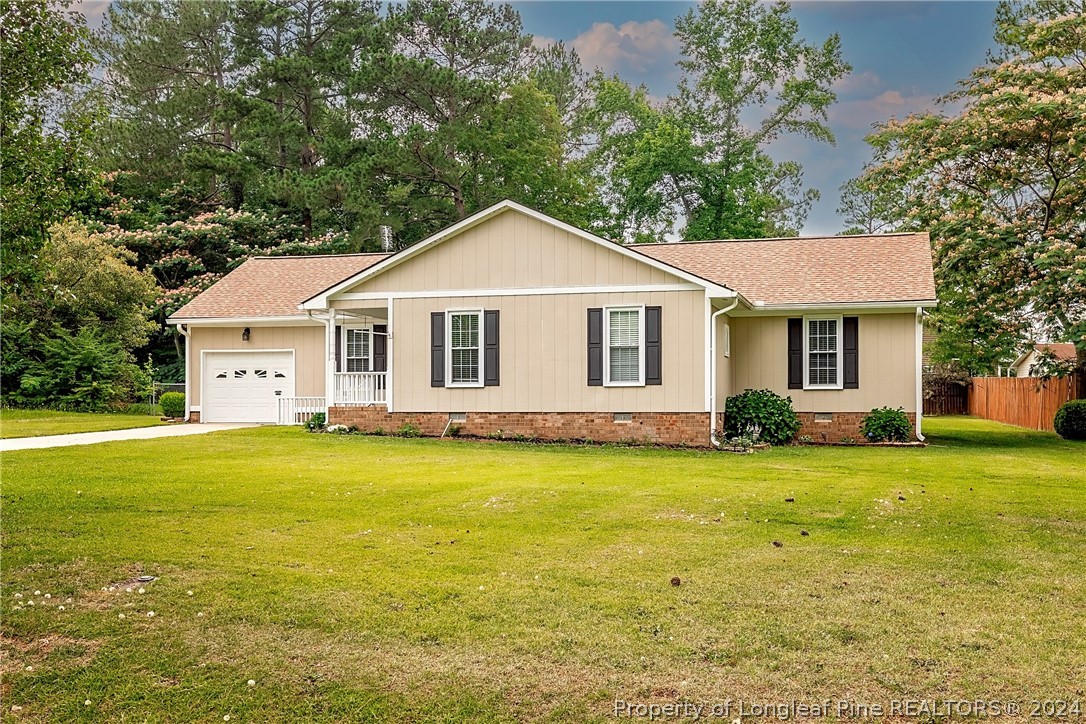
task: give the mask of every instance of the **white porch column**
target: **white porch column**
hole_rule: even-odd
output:
[[[326,343],[325,402],[325,416],[327,421],[329,410],[334,405],[335,387],[335,339],[336,311],[328,308],[325,324]]]

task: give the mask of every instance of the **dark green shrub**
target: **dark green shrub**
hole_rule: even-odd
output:
[[[43,341],[39,361],[31,362],[19,380],[19,387],[9,395],[7,401],[21,406],[38,407],[46,406],[74,411],[106,411],[117,404],[127,402],[140,395],[148,386],[145,371],[129,361],[129,356],[119,343],[108,339],[99,329],[87,325],[74,335],[59,327],[53,329],[53,337]]]
[[[869,442],[907,442],[911,439],[912,427],[906,414],[902,408],[894,409],[884,407],[873,410],[862,419],[861,426],[861,431],[865,440]]]
[[[405,422],[396,432],[397,436],[408,438],[413,438],[420,437],[422,433],[418,425],[410,422]]]
[[[305,429],[311,432],[316,432],[321,430],[325,427],[326,421],[326,417],[325,413],[314,413],[304,424]]]
[[[160,399],[159,403],[162,409],[163,416],[167,417],[176,418],[183,417],[185,413],[186,400],[183,393],[170,391],[163,394]]]
[[[1066,401],[1059,409],[1054,417],[1054,427],[1056,432],[1066,440],[1086,440],[1086,399]]]
[[[782,397],[769,390],[748,390],[727,398],[725,405],[724,433],[727,438],[754,437],[761,441],[779,445],[789,443],[800,428],[800,423],[794,411],[790,397]]]

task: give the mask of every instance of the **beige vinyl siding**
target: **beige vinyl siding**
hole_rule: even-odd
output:
[[[725,326],[731,324],[732,320],[725,314],[716,318],[716,333],[717,347],[715,351],[716,361],[716,392],[714,396],[714,409],[718,412],[724,411],[726,398],[732,394],[732,360],[736,353],[734,336],[732,340],[732,358],[724,357],[725,343]],[[734,335],[734,326],[731,331]]]
[[[393,318],[393,408],[398,412],[650,412],[696,412],[705,411],[704,386],[704,293],[700,291],[643,292],[408,299],[395,299]],[[587,308],[636,304],[662,306],[662,385],[638,387],[587,386]],[[435,388],[430,386],[430,313],[451,309],[495,309],[500,311],[500,386],[479,388]]]
[[[188,344],[192,346],[189,358],[190,405],[201,406],[201,352],[207,350],[251,351],[266,349],[295,350],[295,395],[324,397],[325,393],[324,374],[325,357],[324,352],[325,326],[293,326],[267,327],[250,325],[250,341],[244,343],[241,339],[243,327],[192,326]]]
[[[345,291],[349,293],[364,292],[402,292],[444,290],[476,290],[545,287],[675,284],[682,281],[678,277],[601,245],[513,210],[507,211],[437,245],[373,278]]]
[[[908,412],[916,412],[916,322],[914,313],[889,314],[859,314],[859,389],[827,390],[787,389],[787,317],[741,317],[732,319],[732,391],[767,388],[783,395],[791,395],[796,411],[813,412],[863,412],[880,406],[901,407]]]

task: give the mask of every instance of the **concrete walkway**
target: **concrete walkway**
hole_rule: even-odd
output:
[[[0,452],[30,449],[36,449],[93,444],[105,442],[149,439],[204,434],[218,431],[257,427],[257,424],[243,423],[208,423],[204,424],[178,424],[119,430],[6,439],[0,440]]]

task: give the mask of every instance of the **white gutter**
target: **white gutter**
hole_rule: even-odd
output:
[[[922,369],[923,357],[923,307],[917,306],[916,311],[915,340],[915,378],[916,392],[915,433],[919,441],[923,442],[925,438],[922,433],[923,401],[923,373]]]
[[[716,355],[717,347],[717,332],[716,321],[717,317],[734,309],[739,303],[739,298],[735,297],[730,305],[710,315],[710,392],[709,396],[710,402],[710,443],[715,447],[721,447],[716,439],[716,430],[717,414],[715,406],[717,396],[716,391],[717,386],[716,381],[717,373]]]
[[[190,392],[191,370],[190,364],[191,356],[191,347],[190,332],[185,325],[180,323],[176,325],[178,330],[185,339],[185,416],[184,418],[185,422],[189,422],[191,414],[191,397]]]

